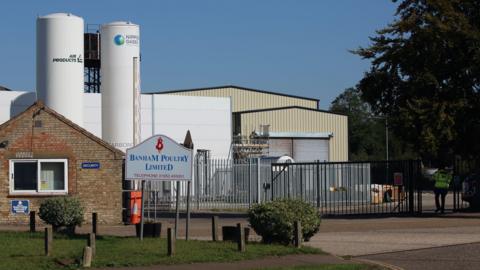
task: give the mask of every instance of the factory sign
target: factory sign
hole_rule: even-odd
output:
[[[53,57],[52,62],[59,62],[76,63],[83,63],[83,59],[81,54],[71,54],[67,57],[60,57],[54,58]]]
[[[395,172],[394,175],[394,185],[397,186],[402,186],[403,184],[403,173],[399,172]]]
[[[28,200],[11,200],[11,213],[14,214],[29,214],[30,210],[29,206],[30,204]]]
[[[146,140],[134,147],[127,149],[126,154],[126,179],[131,180],[147,180],[170,181],[190,181],[192,178],[192,161],[193,151],[177,143],[169,137],[162,135],[156,135]]]
[[[136,35],[130,34],[126,35],[119,34],[114,36],[113,40],[116,45],[119,46],[126,44],[129,45],[138,46],[139,40],[139,39],[138,35]]]

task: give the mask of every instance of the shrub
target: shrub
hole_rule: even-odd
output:
[[[81,225],[83,221],[83,215],[84,209],[81,205],[80,201],[76,198],[72,197],[60,197],[56,198],[51,198],[44,200],[40,206],[39,211],[39,217],[46,223],[51,225],[55,231],[59,231],[59,229],[64,228],[73,232],[76,225]]]
[[[293,242],[294,236],[294,221],[301,221],[303,239],[304,238],[307,242],[319,229],[321,219],[318,210],[309,204],[301,200],[284,199],[260,204],[253,205],[249,210],[248,217],[250,224],[257,234],[261,236],[264,243],[270,243],[275,242],[285,244],[289,244]]]

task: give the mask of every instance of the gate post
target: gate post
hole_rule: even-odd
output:
[[[194,177],[195,183],[195,188],[194,190],[195,194],[195,198],[197,206],[197,210],[201,209],[200,208],[200,199],[199,201],[200,192],[199,187],[200,189],[200,182],[199,165],[199,161],[198,152],[195,156],[194,168],[195,172],[195,179]]]
[[[417,198],[418,210],[418,214],[421,214],[422,212],[422,190],[423,192],[422,187],[423,183],[418,183],[416,190],[417,192]],[[420,160],[416,160],[416,169],[415,178],[418,179],[424,179],[422,178],[421,177],[422,173],[421,168],[421,162]]]
[[[260,204],[261,202],[261,160],[259,156],[257,159],[257,180],[256,178],[257,184],[257,203]]]
[[[409,213],[413,215],[414,213],[414,187],[413,170],[413,160],[409,160],[408,168],[409,174],[408,173],[409,179],[408,181],[409,185]]]
[[[252,158],[249,158],[248,161],[248,172],[248,200],[249,208],[252,204],[252,160],[253,162]]]
[[[320,179],[319,164],[319,160],[317,160],[316,169],[316,174],[317,190],[317,195],[316,199],[317,203],[317,208],[320,208],[320,191],[321,193],[320,184]]]
[[[271,167],[270,165],[271,171],[271,187],[270,185],[271,193],[271,201],[275,200],[274,199],[274,182],[273,184],[274,180],[274,172],[273,168],[274,166],[273,164],[275,163],[271,163]]]

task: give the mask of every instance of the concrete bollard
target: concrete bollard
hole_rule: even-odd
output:
[[[238,251],[243,252],[245,252],[245,237],[243,224],[239,223],[237,225],[237,235]]]
[[[299,221],[295,221],[294,224],[294,245],[296,248],[300,248],[302,244],[302,233],[301,222]]]
[[[176,243],[175,232],[172,228],[168,228],[167,231],[167,248],[168,256],[174,256],[175,254]]]
[[[98,235],[98,215],[95,211],[93,214],[92,212],[92,233],[95,233],[93,234]]]
[[[36,230],[36,213],[35,211],[31,211],[30,214],[30,232],[35,232]]]
[[[218,230],[219,226],[219,217],[217,216],[212,216],[212,241],[219,241],[219,234]]]
[[[94,233],[89,233],[89,237],[87,242],[87,246],[91,248],[92,257],[95,257],[96,251],[96,237]]]
[[[49,226],[45,228],[44,242],[45,254],[46,256],[50,256],[52,251],[52,247],[53,237],[52,227]]]
[[[91,267],[92,257],[92,249],[90,247],[86,246],[84,248],[83,255],[82,266],[85,267]]]

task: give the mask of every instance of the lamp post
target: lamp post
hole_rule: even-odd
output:
[[[386,160],[388,163],[389,159],[389,146],[388,142],[389,138],[388,129],[388,119],[389,118],[385,117],[385,129],[386,145]]]

